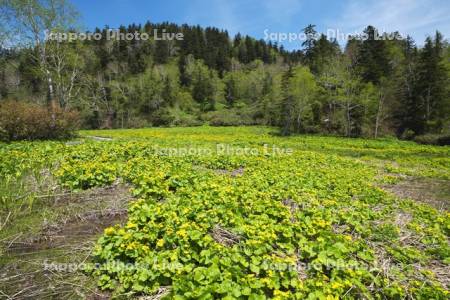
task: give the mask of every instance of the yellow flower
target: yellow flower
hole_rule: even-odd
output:
[[[270,278],[265,277],[267,278],[262,278],[260,281],[263,283],[267,284],[271,283],[271,282]]]
[[[114,234],[115,233],[115,229],[113,227],[109,227],[104,229],[104,233],[109,236]]]
[[[274,293],[275,299],[285,299],[289,297],[289,292],[284,292],[279,290],[275,290]]]
[[[138,227],[137,224],[130,222],[126,225],[127,230],[128,229],[137,228]]]
[[[165,240],[163,239],[159,239],[156,244],[158,247],[163,247],[165,243]]]
[[[341,283],[337,282],[333,282],[331,285],[332,289],[337,289],[343,286]]]
[[[177,235],[178,235],[184,238],[185,236],[186,238],[187,234],[186,230],[182,229],[181,229],[177,231]]]
[[[315,224],[319,227],[325,227],[327,224],[324,220],[320,219],[316,221],[315,220]]]
[[[138,244],[135,242],[133,242],[131,243],[126,246],[127,251],[128,250],[133,250],[137,248]]]

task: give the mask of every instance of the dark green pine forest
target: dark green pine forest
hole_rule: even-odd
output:
[[[121,33],[146,32],[151,38],[147,40],[106,40],[106,32],[109,28],[95,29],[94,33],[102,33],[103,38],[99,40],[70,41],[36,40],[23,46],[0,48],[0,103],[24,102],[78,114],[80,128],[131,128],[153,126],[195,126],[205,124],[217,126],[246,125],[262,125],[279,126],[281,134],[312,133],[358,137],[396,136],[407,139],[425,135],[440,136],[448,135],[450,123],[450,45],[439,32],[432,33],[423,41],[416,42],[411,38],[377,40],[377,29],[368,25],[364,32],[369,39],[350,38],[344,46],[322,35],[318,37],[313,24],[304,29],[309,38],[298,44],[300,50],[287,51],[281,45],[239,34],[232,36],[224,29],[167,23],[146,23],[119,27]],[[154,31],[184,34],[184,40],[154,40]]]

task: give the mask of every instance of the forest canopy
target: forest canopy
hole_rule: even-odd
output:
[[[368,39],[349,38],[344,46],[316,32],[314,24],[307,26],[303,31],[307,37],[300,50],[288,51],[276,43],[239,34],[232,36],[224,29],[183,24],[161,23],[130,24],[118,27],[118,32],[124,34],[145,33],[150,39],[106,39],[110,27],[100,28],[83,34],[103,37],[69,41],[45,38],[43,33],[83,33],[75,29],[77,14],[66,1],[2,1],[2,12],[9,16],[0,24],[2,43],[0,51],[0,104],[6,101],[24,101],[64,111],[75,111],[80,115],[82,128],[127,128],[153,126],[238,125],[263,125],[280,126],[282,134],[307,133],[375,137],[388,135],[409,138],[425,134],[443,135],[449,133],[450,99],[450,45],[438,31],[426,38],[421,48],[412,38],[379,39],[377,28],[368,25],[363,33]],[[157,33],[182,34],[183,39],[168,39],[154,38]],[[19,37],[19,41],[12,42],[12,37]],[[37,13],[33,15],[26,13],[32,10]]]

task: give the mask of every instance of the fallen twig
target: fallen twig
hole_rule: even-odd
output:
[[[7,216],[5,222],[0,226],[0,230],[2,230],[6,225],[8,221],[11,214],[11,211],[10,211]]]

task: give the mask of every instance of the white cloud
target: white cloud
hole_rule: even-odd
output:
[[[440,30],[448,39],[450,36],[450,5],[448,1],[430,0],[426,1],[414,0],[384,0],[374,1],[372,0],[364,2],[351,0],[344,6],[344,11],[337,14],[337,19],[328,21],[327,24],[329,28],[336,28],[348,33],[352,33],[355,31],[360,31],[368,25],[373,25],[381,31],[398,31],[404,35],[411,35],[420,45],[427,34],[433,34],[435,30]]]

